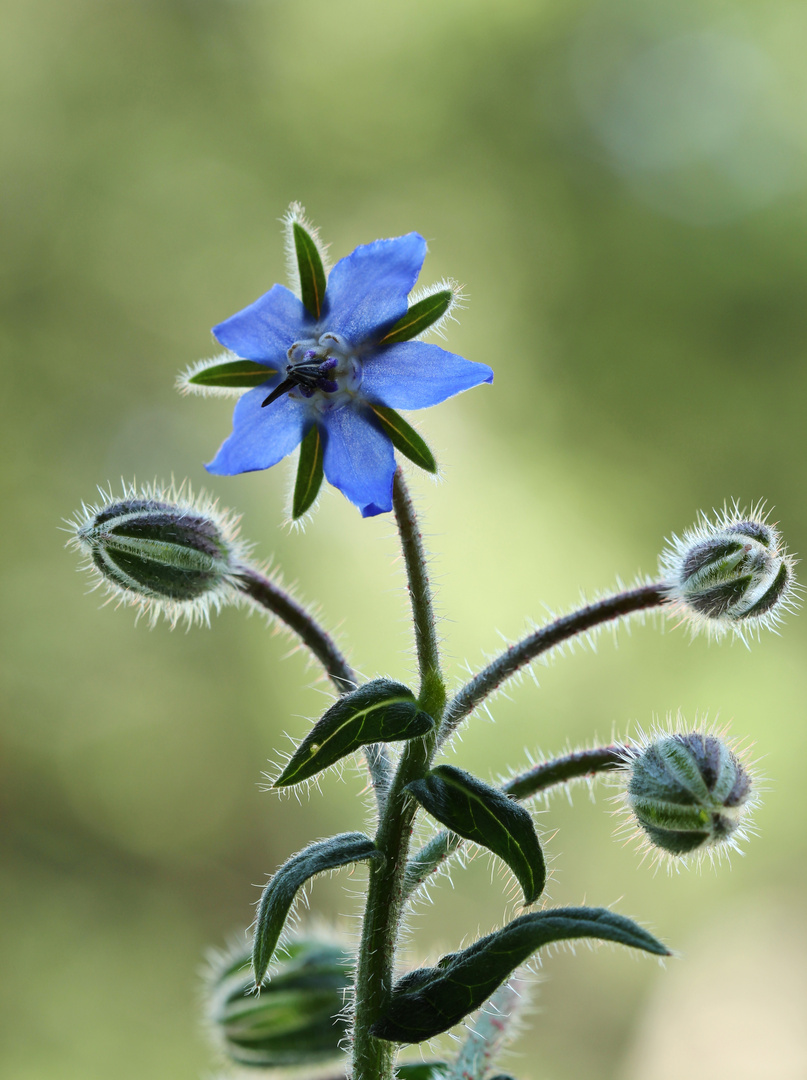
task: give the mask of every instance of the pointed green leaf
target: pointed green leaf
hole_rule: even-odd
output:
[[[293,234],[299,272],[302,302],[311,315],[316,319],[320,318],[326,287],[326,277],[320,253],[314,240],[299,222],[293,222]]]
[[[397,1042],[418,1043],[446,1031],[483,1004],[508,977],[538,949],[552,942],[582,938],[591,938],[611,941],[662,956],[671,955],[665,946],[631,920],[605,909],[584,907],[551,909],[521,916],[500,930],[480,939],[466,949],[443,958],[435,967],[416,970],[403,977],[393,989],[388,1005],[370,1031],[375,1037]]]
[[[435,473],[437,469],[437,464],[432,453],[426,443],[413,427],[406,422],[396,411],[389,407],[373,404],[369,407],[371,407],[381,425],[382,430],[387,434],[394,446],[398,450],[417,465],[430,473]]]
[[[277,870],[263,891],[256,918],[252,954],[253,973],[256,987],[261,985],[276,948],[282,930],[298,890],[311,877],[321,872],[335,869],[353,862],[369,859],[383,859],[383,855],[375,846],[372,840],[363,833],[355,832],[342,834],[313,843],[292,857]]]
[[[430,814],[453,832],[490,850],[506,862],[522,886],[526,904],[534,903],[543,891],[546,875],[543,853],[529,812],[502,792],[454,766],[442,765],[434,769],[425,777],[409,784],[407,788]]]
[[[304,438],[301,444],[297,475],[293,498],[292,516],[295,521],[304,515],[317,498],[323,479],[323,466],[324,454],[323,441],[318,426],[315,424]]]
[[[449,288],[434,293],[413,304],[402,318],[396,322],[380,343],[387,345],[410,340],[422,333],[445,315],[451,305],[453,294]]]
[[[264,364],[249,360],[239,359],[205,367],[186,380],[189,385],[236,390],[253,388],[261,385],[279,373],[277,370]]]
[[[342,697],[325,713],[299,747],[273,786],[284,787],[309,778],[362,746],[374,743],[406,740],[426,734],[434,725],[433,718],[420,710],[412,692],[402,684],[384,678],[373,681]]]

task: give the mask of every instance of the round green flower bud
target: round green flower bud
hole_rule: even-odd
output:
[[[738,839],[743,839],[748,829],[747,811],[754,798],[750,773],[734,752],[719,736],[698,732],[659,736],[631,753],[626,794],[627,805],[642,834],[652,847],[670,856],[678,857],[724,845],[736,848]]]
[[[323,1063],[342,1057],[345,1052],[344,1041],[348,1028],[344,1005],[351,986],[351,972],[356,959],[340,945],[311,938],[298,938],[288,943],[270,979],[255,994],[250,949],[244,948],[213,958],[208,983],[208,1020],[215,1040],[228,1058],[242,1065],[264,1068],[286,1068]]]
[[[113,598],[148,612],[153,623],[162,612],[173,625],[182,615],[189,621],[208,622],[211,603],[216,608],[227,601],[239,599],[235,577],[245,554],[237,539],[236,521],[203,495],[196,499],[181,489],[163,490],[155,486],[138,491],[130,485],[119,499],[104,492],[101,504],[82,508],[82,512],[70,525],[74,533],[70,542],[88,557],[84,565]]]
[[[712,522],[704,516],[698,524],[681,537],[674,536],[660,558],[660,569],[664,578],[670,601],[676,610],[689,620],[694,630],[703,628],[716,637],[730,630],[745,639],[747,632],[777,624],[785,611],[794,607],[796,587],[793,572],[793,559],[785,552],[779,532],[756,511],[745,515],[736,505],[731,512],[726,510]]]

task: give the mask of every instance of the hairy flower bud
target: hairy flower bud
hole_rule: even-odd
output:
[[[734,751],[719,736],[698,732],[659,735],[632,752],[628,763],[629,775],[626,792],[627,805],[636,823],[651,846],[675,858],[725,845],[736,848],[738,839],[744,838],[748,825],[746,813],[755,798],[749,773]]]
[[[785,552],[779,532],[755,509],[746,515],[735,505],[732,511],[724,510],[713,523],[704,516],[698,524],[681,537],[674,536],[659,560],[671,603],[690,620],[693,629],[705,628],[716,637],[730,630],[745,639],[747,632],[778,624],[784,611],[794,608],[796,588],[793,573],[793,559]]]
[[[351,985],[350,972],[356,960],[340,945],[302,936],[290,942],[274,973],[257,994],[251,992],[254,985],[249,949],[243,948],[213,959],[208,984],[208,1019],[215,1039],[228,1058],[240,1064],[268,1069],[316,1064],[340,1057],[344,1052],[342,1041],[347,1032],[347,1020],[344,1014],[345,999]]]
[[[88,557],[85,566],[113,598],[148,612],[153,623],[162,612],[173,625],[182,615],[189,621],[208,622],[210,605],[219,608],[223,602],[239,598],[234,578],[245,552],[236,539],[235,520],[202,495],[196,499],[181,489],[164,491],[154,485],[138,491],[132,486],[126,486],[120,499],[103,492],[103,502],[83,510],[70,525],[74,532],[71,543]]]

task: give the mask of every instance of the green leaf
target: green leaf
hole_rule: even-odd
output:
[[[314,240],[299,222],[293,222],[293,234],[300,278],[302,302],[315,320],[320,318],[326,287],[326,276],[319,251]]]
[[[276,948],[282,930],[298,890],[308,879],[321,872],[335,869],[353,862],[384,857],[369,837],[361,832],[341,834],[312,844],[293,856],[277,870],[263,891],[256,918],[252,954],[253,973],[256,987],[261,985]]]
[[[203,368],[187,380],[188,384],[206,387],[230,389],[246,389],[259,386],[278,374],[278,370],[250,360],[237,359]]]
[[[540,844],[529,812],[508,796],[455,766],[443,765],[434,769],[425,777],[409,784],[407,788],[430,814],[453,832],[490,850],[508,864],[523,888],[526,904],[535,903],[543,890],[546,878],[545,863]]]
[[[449,288],[434,293],[413,304],[402,318],[396,323],[379,343],[387,345],[410,340],[422,333],[445,315],[451,305],[453,294]]]
[[[324,714],[298,748],[274,786],[284,787],[307,779],[364,745],[380,742],[406,740],[426,734],[434,725],[433,718],[419,710],[414,694],[403,684],[382,678],[370,682],[342,697]]]
[[[292,517],[295,521],[304,515],[316,499],[323,480],[323,464],[324,454],[323,441],[318,427],[315,423],[302,441],[293,499]]]
[[[479,940],[463,951],[444,957],[435,967],[416,970],[403,977],[393,989],[387,1008],[370,1030],[375,1037],[395,1042],[418,1043],[446,1031],[482,1005],[507,978],[539,948],[553,942],[582,938],[592,938],[611,941],[662,956],[671,955],[665,946],[631,920],[604,908],[556,908],[523,915],[500,930]]]
[[[448,1062],[442,1061],[432,1061],[430,1062],[418,1062],[406,1063],[398,1066],[396,1072],[396,1080],[439,1080],[449,1072],[450,1066]]]
[[[394,409],[381,405],[371,404],[370,407],[375,414],[383,430],[395,447],[410,460],[428,472],[433,473],[437,472],[437,464],[432,453],[426,443],[413,427],[408,424]]]

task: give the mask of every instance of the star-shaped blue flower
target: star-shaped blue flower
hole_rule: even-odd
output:
[[[395,462],[393,445],[373,406],[407,410],[429,407],[478,384],[493,381],[492,369],[416,339],[385,344],[385,338],[408,311],[408,296],[417,280],[426,252],[425,240],[415,232],[358,247],[331,270],[322,299],[315,304],[319,318],[295,294],[278,284],[251,305],[213,328],[216,339],[239,357],[262,364],[277,374],[242,395],[234,411],[233,432],[207,467],[210,473],[228,475],[269,468],[293,451],[315,425],[321,435],[324,475],[367,517],[391,510]]]

